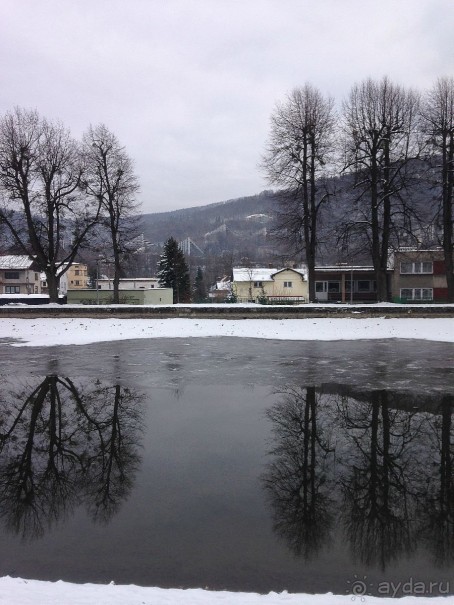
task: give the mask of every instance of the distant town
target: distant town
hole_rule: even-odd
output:
[[[309,302],[309,288],[307,268],[304,264],[289,263],[284,266],[277,266],[271,262],[266,267],[253,265],[233,266],[231,273],[221,276],[213,283],[203,284],[203,265],[199,266],[199,291],[192,287],[193,295],[187,302],[198,296],[197,303],[250,303],[273,304],[303,304]],[[393,303],[444,303],[447,298],[445,266],[441,249],[422,250],[407,247],[394,250],[389,257],[388,276]],[[315,279],[316,303],[377,303],[377,292],[373,266],[357,264],[336,263],[338,264],[316,266]],[[46,275],[40,271],[34,259],[26,255],[0,255],[0,304],[47,304],[49,300]],[[94,273],[87,263],[75,262],[65,267],[59,281],[59,303],[64,304],[112,304],[113,279],[109,263],[98,261]],[[155,275],[147,277],[126,277],[119,280],[120,302],[124,304],[145,305],[166,305],[174,303],[174,288],[163,285],[163,281]],[[179,243],[180,250],[190,255],[191,246],[197,246],[188,239]]]

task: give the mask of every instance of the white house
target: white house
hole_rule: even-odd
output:
[[[256,302],[264,298],[270,302],[308,302],[308,286],[307,267],[295,268],[283,268],[279,269],[275,268],[253,267],[237,267],[233,269],[232,290],[237,298],[238,302]]]

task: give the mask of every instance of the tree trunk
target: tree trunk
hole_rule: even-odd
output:
[[[377,293],[377,300],[384,303],[388,298],[388,292],[386,271],[383,267],[382,261],[383,257],[383,238],[380,242],[379,196],[378,190],[379,172],[375,156],[373,156],[370,170],[371,174],[371,229],[372,243],[371,252],[376,281]],[[383,236],[387,224],[383,223]],[[389,236],[389,225],[388,227],[388,238]]]
[[[122,273],[121,260],[120,252],[119,247],[117,240],[118,234],[118,230],[116,231],[112,231],[113,255],[114,257],[114,267],[113,290],[113,304],[120,304],[119,286],[120,282],[120,277]]]
[[[119,288],[120,276],[120,272],[116,262],[114,268],[113,289],[113,304],[119,304],[120,302]]]
[[[46,272],[46,278],[48,286],[49,302],[52,303],[58,303],[59,301],[58,293],[59,279],[52,271]]]
[[[388,280],[387,271],[380,266],[375,268],[375,274],[377,289],[377,298],[378,302],[388,302]]]
[[[383,207],[382,230],[380,264],[380,296],[379,301],[388,302],[390,297],[389,286],[389,282],[387,278],[387,271],[391,224],[391,187],[390,182],[391,176],[391,172],[390,168],[391,164],[389,146],[390,133],[388,133],[383,142],[384,146],[384,154],[383,159],[384,163],[383,176]]]
[[[443,166],[442,170],[443,186],[442,190],[443,200],[443,245],[448,294],[447,295],[447,302],[451,303],[454,302],[454,277],[453,254],[453,195],[454,165],[454,141],[448,141],[443,146],[442,158]]]
[[[308,278],[309,294],[309,302],[315,302],[316,298],[315,283],[315,258],[313,257],[309,258],[309,255],[307,255]]]
[[[315,302],[316,295],[315,292],[315,272],[317,231],[317,213],[318,213],[316,201],[316,173],[315,152],[316,146],[314,136],[310,136],[310,145],[311,153],[310,157],[309,174],[310,196],[308,202],[307,215],[306,220],[308,227],[306,237],[306,258],[308,267],[309,289],[309,302]]]
[[[452,225],[453,221],[452,216],[452,207],[445,208],[445,215],[444,220],[445,226],[443,244],[447,285],[447,302],[452,303],[454,302],[454,275],[453,256]]]

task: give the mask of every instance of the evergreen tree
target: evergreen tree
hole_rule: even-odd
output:
[[[200,266],[197,269],[196,275],[194,283],[193,298],[194,303],[203,303],[207,301],[207,294],[206,289],[203,272]]]
[[[164,243],[164,250],[158,265],[158,272],[159,284],[164,287],[171,287],[173,290],[173,303],[187,303],[191,301],[191,291],[189,274],[189,270],[183,253],[180,249],[176,240],[172,236]]]

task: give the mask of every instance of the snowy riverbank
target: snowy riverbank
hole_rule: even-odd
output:
[[[79,345],[117,340],[152,338],[226,337],[238,337],[285,340],[322,340],[326,341],[345,340],[398,338],[403,339],[418,339],[445,342],[454,342],[454,318],[382,318],[336,318],[276,319],[225,320],[219,319],[119,319],[114,318],[98,319],[78,318],[28,319],[6,318],[0,320],[0,339],[6,339],[18,345],[41,346],[67,345],[72,344]]]
[[[281,593],[271,593],[264,595],[253,593],[213,592],[197,589],[186,590],[140,587],[132,585],[126,586],[86,584],[79,585],[62,582],[52,583],[2,577],[0,581],[0,602],[10,605],[149,605],[308,605],[346,605],[355,602],[373,605],[396,605],[396,598],[382,598],[358,595],[312,595]],[[448,605],[454,604],[454,597],[404,597],[398,601],[404,605],[427,605],[437,603]]]

